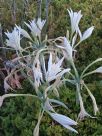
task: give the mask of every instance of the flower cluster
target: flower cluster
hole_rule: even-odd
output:
[[[13,90],[18,88],[22,88],[22,80],[26,79],[26,77],[33,87],[34,87],[35,95],[27,94],[5,94],[2,96],[0,96],[0,107],[2,106],[4,99],[8,97],[23,96],[28,96],[36,98],[41,101],[40,114],[39,112],[38,122],[36,126],[35,127],[33,134],[34,136],[38,136],[39,134],[39,126],[44,112],[48,113],[52,119],[56,121],[64,127],[76,133],[78,133],[75,129],[70,126],[77,125],[77,122],[64,115],[63,115],[56,113],[53,103],[62,106],[67,109],[67,106],[62,102],[58,100],[52,99],[50,98],[52,93],[58,97],[59,97],[58,87],[67,81],[76,87],[76,90],[80,107],[80,112],[78,116],[78,119],[84,119],[85,115],[94,118],[85,110],[84,103],[82,98],[81,91],[84,87],[86,89],[93,102],[93,105],[95,116],[98,111],[97,103],[96,102],[95,98],[89,89],[85,82],[85,77],[95,73],[102,73],[102,67],[97,68],[97,69],[90,72],[87,72],[91,66],[100,61],[102,61],[102,58],[97,59],[86,67],[80,75],[75,65],[75,53],[77,53],[77,46],[79,46],[81,42],[85,40],[90,37],[93,31],[94,27],[93,25],[89,28],[82,34],[79,27],[79,23],[82,17],[81,11],[77,12],[73,12],[71,8],[68,12],[71,22],[71,32],[67,32],[67,36],[59,37],[55,39],[47,39],[46,36],[44,40],[41,39],[41,34],[46,21],[47,20],[41,20],[41,18],[35,19],[26,23],[25,21],[25,25],[30,29],[31,34],[30,34],[25,30],[19,26],[15,25],[14,30],[10,33],[11,32],[6,32],[7,39],[6,41],[7,49],[13,49],[15,53],[13,55],[14,57],[10,60],[6,61],[4,69],[7,71],[7,75],[4,80],[4,85],[5,93],[7,93],[9,89]],[[64,64],[66,62],[67,61],[66,67]],[[24,38],[26,40],[21,40]]]

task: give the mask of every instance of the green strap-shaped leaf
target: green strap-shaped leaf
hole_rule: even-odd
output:
[[[69,108],[64,104],[64,103],[54,99],[49,99],[49,102],[54,103],[55,103],[62,106],[67,109]]]

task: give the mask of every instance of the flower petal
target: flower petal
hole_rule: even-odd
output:
[[[76,31],[77,31],[78,26],[81,18],[82,16],[81,11],[77,12],[73,12],[71,8],[69,11],[68,9],[69,17],[70,15],[71,24],[72,34]]]
[[[68,125],[63,125],[63,126],[71,131],[76,132],[74,133],[79,133],[77,131],[70,126]]]
[[[82,42],[84,40],[91,36],[92,33],[94,29],[94,26],[93,26],[89,28],[84,32],[84,33],[81,39]]]
[[[22,50],[22,49],[20,45],[20,34],[21,34],[19,30],[15,27],[14,26],[14,30],[10,33],[10,32],[5,33],[8,39],[6,41],[7,46],[14,48],[16,50]]]
[[[26,31],[20,27],[16,26],[20,31],[23,36],[31,40],[32,40],[30,36],[27,32],[28,31]]]
[[[55,113],[52,113],[50,114],[52,118],[61,124],[66,125],[77,125],[77,122],[76,122],[68,117],[67,116]]]

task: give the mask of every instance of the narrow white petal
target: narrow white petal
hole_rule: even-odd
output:
[[[43,73],[45,77],[46,80],[46,71],[47,73],[46,69],[44,56],[42,56],[42,58],[43,64],[42,62],[43,66]]]
[[[92,33],[94,29],[94,26],[93,26],[89,28],[84,32],[84,33],[81,39],[82,42],[84,40],[91,36]]]
[[[50,53],[50,55],[48,63],[48,71],[50,72],[51,71],[52,63],[52,53]]]
[[[27,38],[31,40],[32,40],[30,36],[27,32],[28,31],[26,31],[23,29],[20,30],[22,35]]]
[[[46,21],[47,20],[42,20],[41,22],[41,18],[38,18],[37,23],[38,28],[39,28],[41,31],[43,27]]]
[[[32,30],[31,26],[29,24],[25,22],[24,22],[29,29]]]
[[[56,75],[56,79],[58,77],[61,77],[66,73],[70,71],[69,67],[68,69],[65,69]]]
[[[63,126],[71,131],[76,132],[74,133],[79,133],[77,131],[70,126],[68,125],[63,125]]]
[[[62,49],[65,49],[65,47],[57,45],[56,46]]]
[[[75,43],[77,38],[77,34],[75,34],[72,40],[72,47],[73,47]]]
[[[81,10],[77,13],[77,15],[76,26],[77,28],[82,17]]]
[[[73,50],[68,40],[64,37],[64,43],[63,43],[67,52],[68,57],[71,58],[72,58],[72,52]]]
[[[51,113],[51,117],[55,120],[61,124],[66,125],[77,125],[77,122],[76,122],[68,117],[67,116],[55,113]]]
[[[59,68],[61,66],[64,59],[64,56],[63,58],[59,60],[56,64]]]
[[[81,11],[77,12],[73,12],[71,8],[69,11],[68,9],[69,17],[70,15],[71,24],[72,34],[76,31],[79,24],[80,20],[82,16]]]
[[[79,28],[78,26],[77,31],[80,37],[81,40],[82,38],[82,34]]]
[[[41,31],[42,28],[42,25],[41,18],[38,18],[37,23],[37,25]]]

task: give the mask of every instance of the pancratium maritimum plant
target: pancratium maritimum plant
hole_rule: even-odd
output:
[[[100,61],[102,61],[102,57],[96,60],[87,66],[80,75],[75,65],[74,55],[73,55],[76,51],[77,53],[76,47],[83,41],[88,38],[92,34],[94,27],[95,26],[93,26],[89,28],[82,34],[79,27],[79,23],[82,17],[81,11],[77,12],[73,12],[70,8],[68,11],[70,17],[71,23],[71,31],[70,36],[66,37],[59,37],[53,40],[47,39],[47,36],[43,41],[41,36],[42,30],[45,24],[46,20],[41,20],[41,18],[35,19],[31,21],[28,23],[25,22],[26,26],[30,29],[31,34],[30,34],[19,26],[16,25],[11,33],[7,32],[5,33],[7,37],[6,43],[7,47],[4,48],[9,49],[16,51],[15,52],[15,57],[12,59],[5,62],[5,70],[7,71],[7,75],[4,80],[4,84],[5,94],[1,96],[0,97],[0,108],[2,105],[4,100],[9,97],[18,97],[16,96],[30,97],[33,99],[38,99],[40,102],[40,111],[38,116],[38,120],[37,124],[34,129],[33,134],[35,136],[39,136],[39,126],[42,118],[44,114],[44,112],[48,113],[52,119],[53,119],[66,128],[72,131],[77,133],[77,132],[74,128],[70,127],[77,124],[78,123],[64,115],[56,113],[53,103],[65,107],[67,110],[67,106],[63,103],[61,101],[50,98],[52,93],[54,93],[58,98],[59,94],[58,89],[63,83],[67,81],[73,84],[76,88],[78,99],[80,106],[80,112],[78,116],[78,118],[82,119],[86,116],[88,116],[92,117],[85,109],[81,93],[81,91],[84,87],[87,91],[92,100],[94,109],[95,116],[98,111],[98,109],[95,98],[87,86],[84,80],[86,76],[88,76],[95,73],[102,73],[102,67],[100,67],[93,71],[89,72],[87,72],[91,66]],[[18,88],[22,88],[20,80],[22,78],[20,77],[27,78],[28,80],[34,88],[35,93],[33,94],[35,95],[29,94],[7,94],[7,90],[11,89],[13,90]],[[64,68],[63,64],[66,59],[69,64],[70,64],[71,68]],[[68,79],[65,78],[65,75],[68,75]],[[26,39],[22,41],[26,43],[21,42],[22,39]],[[60,45],[58,42],[56,41],[60,41]]]
[[[68,11],[70,17],[71,23],[71,31],[70,35],[67,36],[69,37],[61,37],[57,38],[53,41],[58,48],[61,49],[62,52],[65,58],[71,66],[72,70],[73,68],[74,73],[71,73],[70,71],[71,77],[72,78],[64,81],[68,81],[73,84],[74,82],[74,85],[76,88],[77,95],[78,101],[80,105],[80,112],[78,116],[79,119],[84,119],[85,116],[88,116],[93,118],[85,109],[84,104],[81,93],[82,93],[81,89],[85,88],[87,91],[92,100],[94,111],[95,116],[96,114],[99,110],[97,106],[97,104],[95,98],[89,89],[84,80],[86,76],[88,76],[95,73],[102,73],[102,67],[100,67],[93,71],[87,73],[87,71],[91,66],[100,61],[102,61],[102,58],[97,59],[90,64],[85,68],[81,74],[80,75],[75,64],[74,53],[75,52],[77,52],[77,46],[83,41],[90,37],[93,31],[94,27],[95,26],[92,26],[89,28],[82,34],[79,27],[79,23],[82,16],[81,13],[81,11],[77,12],[73,12],[70,8]],[[59,41],[61,42],[60,46],[57,41]],[[73,82],[71,82],[72,79]],[[79,38],[79,42],[78,40]],[[69,35],[69,32],[68,33]]]
[[[33,99],[37,99],[41,102],[37,125],[35,127],[33,133],[34,136],[39,136],[39,126],[44,113],[45,112],[49,114],[52,119],[53,119],[66,128],[72,131],[77,133],[77,132],[74,128],[70,127],[77,124],[78,123],[64,115],[56,113],[55,109],[53,105],[54,104],[62,106],[67,109],[68,109],[66,105],[60,101],[52,98],[50,98],[51,94],[53,93],[57,95],[57,98],[59,95],[58,90],[59,86],[63,83],[62,81],[65,74],[69,74],[70,72],[70,68],[64,68],[63,66],[64,60],[64,56],[57,56],[56,48],[54,49],[51,47],[46,45],[48,41],[46,37],[45,36],[45,40],[41,40],[41,33],[44,25],[46,21],[45,20],[41,20],[41,18],[36,19],[38,20],[35,19],[29,22],[31,23],[29,24],[25,22],[26,26],[30,29],[31,33],[31,35],[25,30],[19,26],[15,25],[14,30],[11,32],[7,32],[5,33],[7,37],[6,43],[7,47],[5,47],[6,49],[13,50],[15,53],[15,57],[12,59],[5,62],[5,70],[7,71],[7,75],[4,80],[4,84],[5,94],[1,96],[0,97],[0,108],[2,105],[4,100],[9,97],[18,97],[16,96],[30,97]],[[29,94],[7,94],[7,93],[9,89],[14,90],[18,88],[22,88],[22,86],[20,80],[21,77],[29,79],[28,80],[34,88],[35,93],[33,94],[35,95]],[[22,45],[22,39],[25,39]]]

